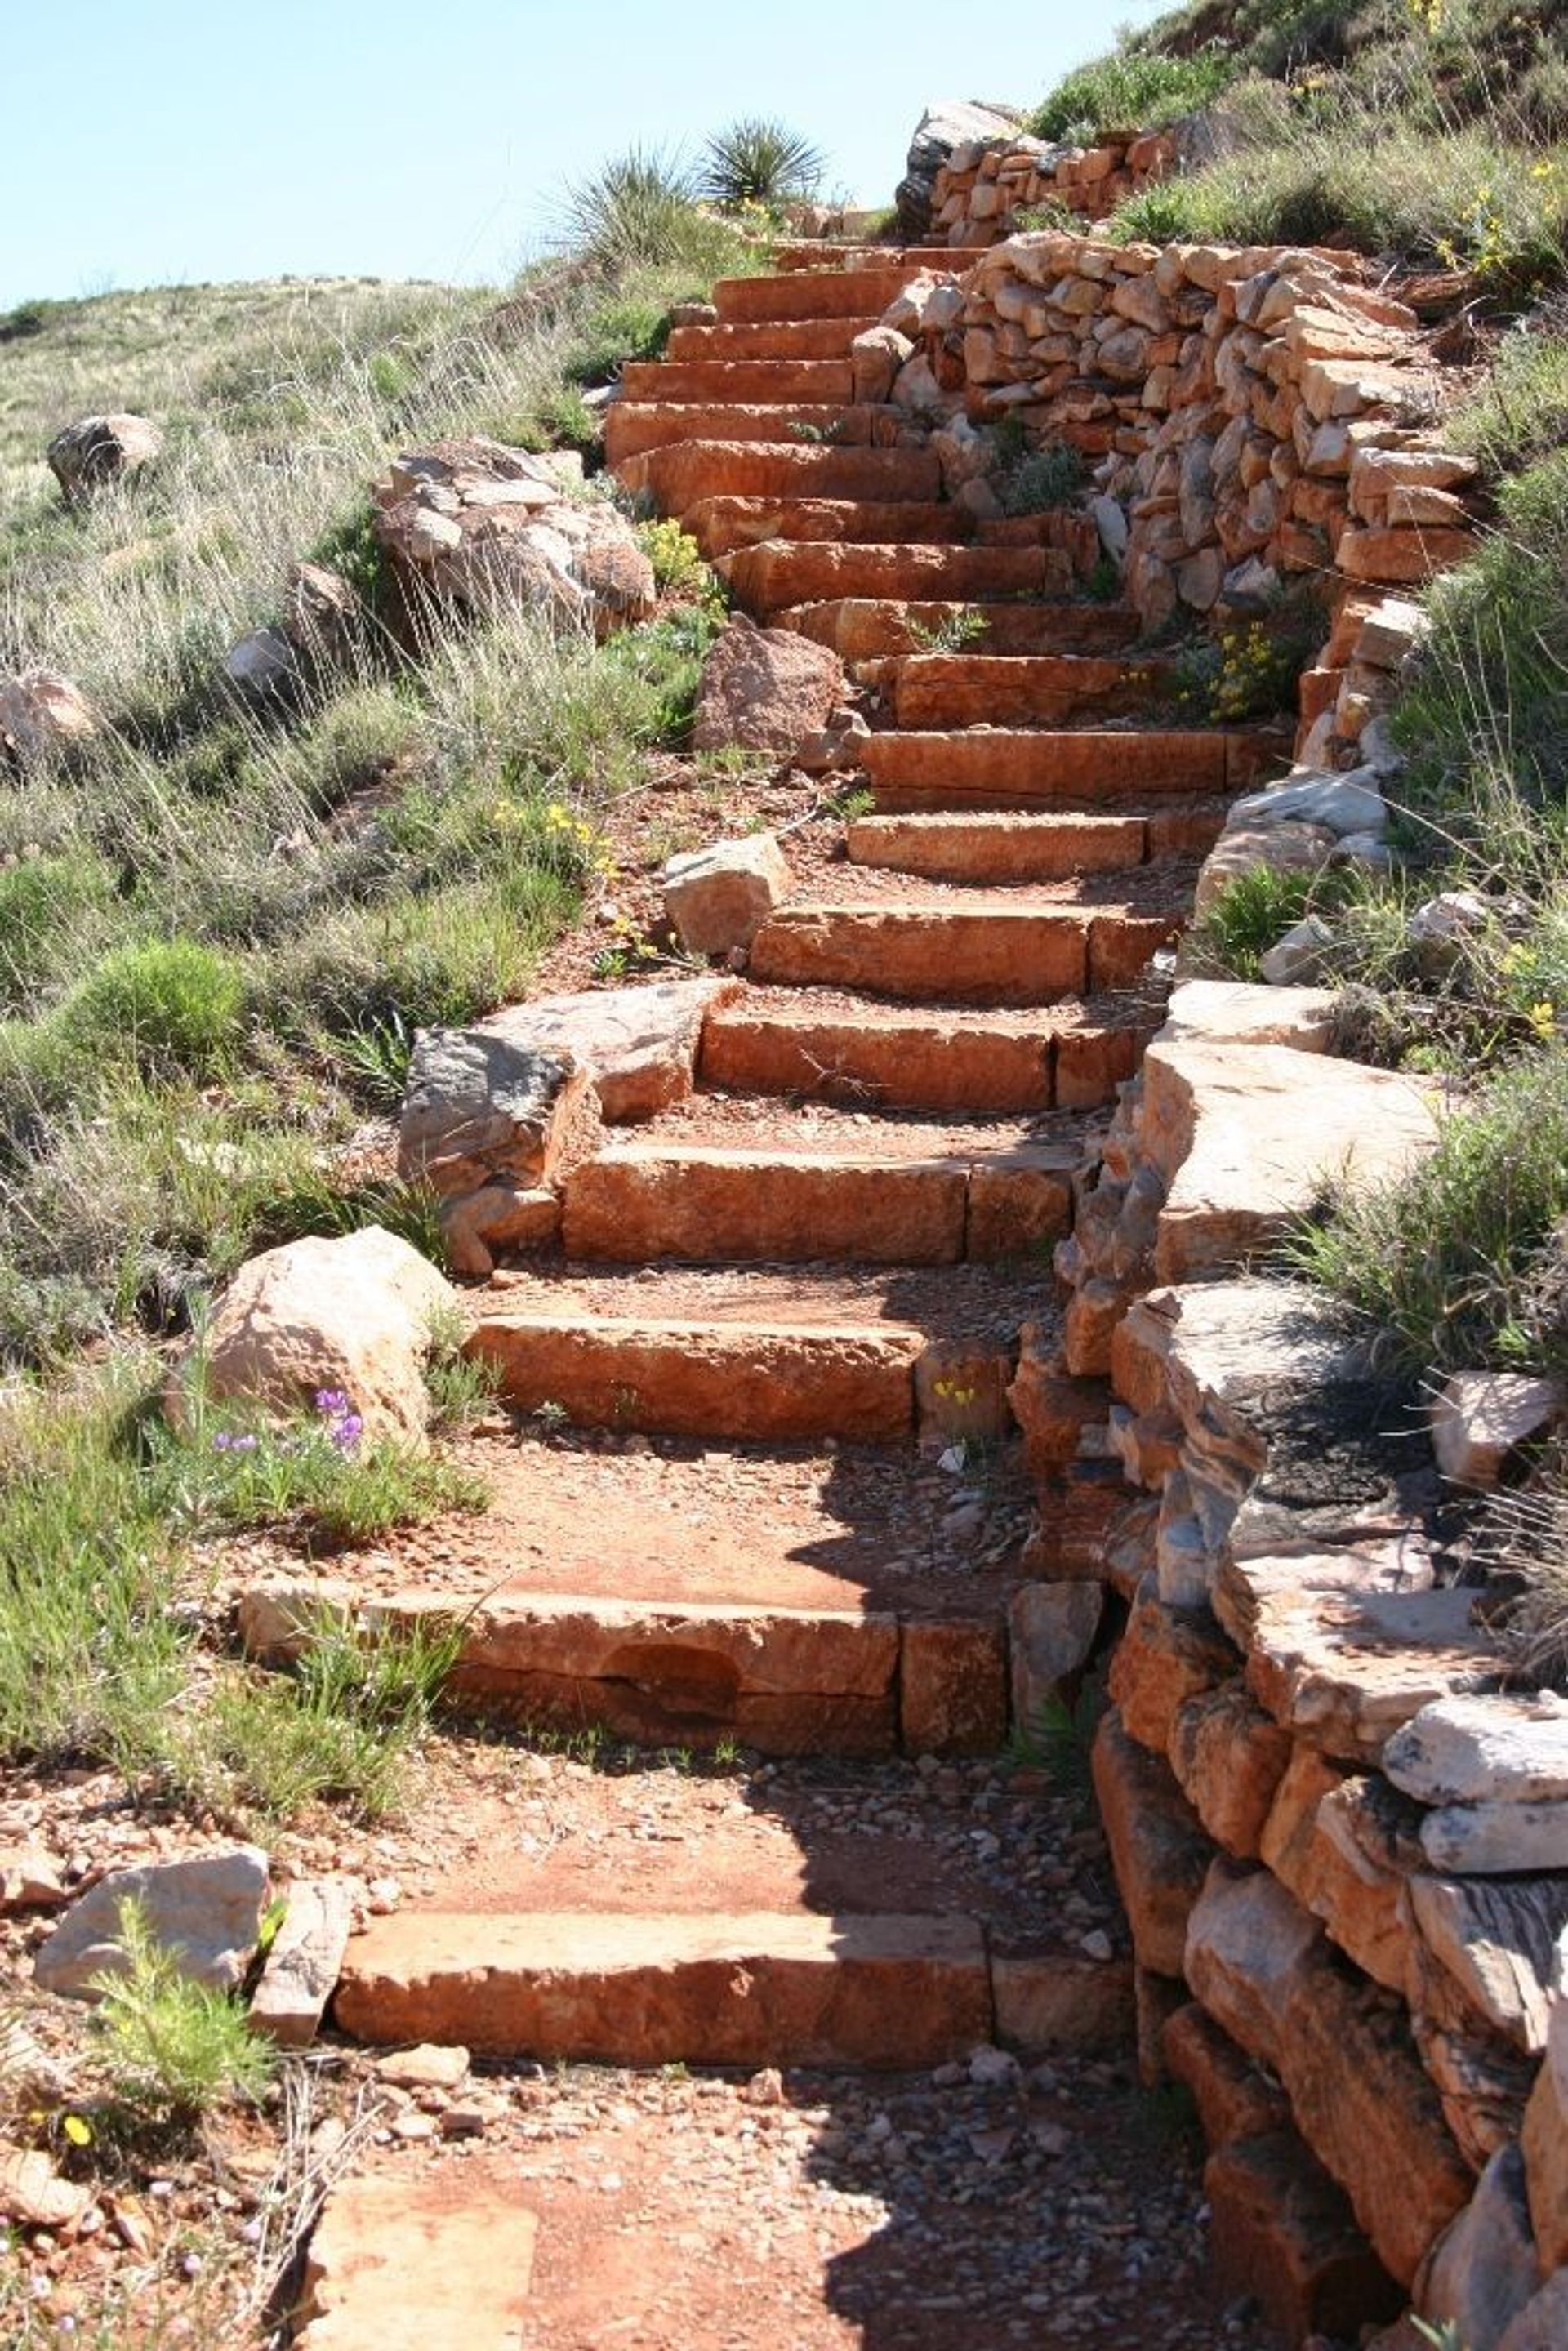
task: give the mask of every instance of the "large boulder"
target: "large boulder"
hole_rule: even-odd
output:
[[[405,590],[497,616],[533,607],[591,625],[598,635],[651,615],[658,596],[652,568],[629,522],[608,499],[583,494],[580,475],[557,453],[538,456],[475,435],[402,455],[372,490],[376,534]]]
[[[100,721],[89,698],[70,678],[57,671],[35,665],[10,678],[0,679],[0,755],[26,766],[89,740],[99,732]]]
[[[190,1382],[201,1376],[209,1398],[246,1401],[271,1414],[308,1413],[322,1392],[342,1394],[368,1438],[417,1446],[424,1441],[429,1407],[423,1371],[434,1328],[455,1310],[455,1297],[444,1276],[405,1240],[373,1226],[346,1236],[302,1238],[263,1253],[242,1267],[215,1305],[204,1333],[193,1343],[167,1390],[167,1407],[177,1423],[189,1419]]]
[[[117,1870],[101,1878],[71,1908],[36,1957],[34,1978],[41,1990],[69,1997],[90,1998],[96,1979],[120,1971],[125,1962],[120,1929],[122,1907],[129,1900],[142,1908],[152,1940],[172,1957],[183,1976],[222,1991],[233,1991],[244,1978],[257,1944],[269,1884],[268,1857],[254,1846],[238,1845],[194,1857]]]
[[[153,421],[128,413],[116,413],[82,418],[62,429],[49,444],[46,458],[68,500],[75,502],[152,463],[162,451],[162,430]]]
[[[713,645],[705,661],[695,716],[693,744],[698,751],[741,747],[789,758],[805,739],[821,732],[847,691],[841,662],[834,652],[789,630],[759,628],[742,615],[735,615]]]
[[[925,109],[908,150],[905,175],[895,192],[899,235],[905,244],[919,244],[931,227],[932,198],[937,173],[958,146],[1013,135],[1022,120],[1015,110],[979,101],[937,100]]]

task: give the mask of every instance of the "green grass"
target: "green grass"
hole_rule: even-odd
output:
[[[1543,1319],[1534,1301],[1552,1237],[1568,1212],[1568,1051],[1558,1046],[1495,1073],[1444,1120],[1433,1153],[1397,1181],[1338,1197],[1322,1222],[1303,1233],[1290,1249],[1291,1263],[1366,1323],[1377,1352],[1391,1368],[1413,1374],[1483,1366],[1568,1370],[1568,1334]]]
[[[1035,137],[1088,144],[1108,132],[1159,130],[1182,116],[1210,105],[1227,87],[1237,70],[1232,60],[1218,50],[1202,48],[1180,57],[1123,47],[1069,74],[1036,109],[1027,126]]]

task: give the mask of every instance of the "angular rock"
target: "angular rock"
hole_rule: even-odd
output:
[[[426,1184],[442,1198],[462,1195],[497,1178],[524,1190],[549,1186],[591,1149],[597,1137],[597,1103],[588,1074],[563,1048],[531,1048],[496,1028],[465,1029],[432,1029],[417,1031],[400,1120],[398,1165],[403,1180]]]
[[[1546,2046],[1550,1991],[1556,1950],[1568,1925],[1568,1877],[1526,1878],[1506,1883],[1444,1879],[1416,1874],[1408,1882],[1410,1913],[1426,1949],[1458,1988],[1469,2017],[1478,2017],[1524,2053],[1537,2053]]]
[[[152,463],[162,450],[162,430],[151,419],[122,412],[83,418],[62,429],[48,444],[46,459],[68,500],[73,502]]]
[[[1081,1672],[1092,1651],[1103,1613],[1103,1589],[1092,1582],[1025,1583],[1013,1593],[1009,1604],[1009,1649],[1013,1723],[1026,1732],[1052,1701],[1061,1698],[1062,1686]]]
[[[73,2229],[93,2199],[90,2188],[62,2179],[52,2158],[45,2152],[0,2144],[0,2218],[20,2228],[38,2228],[57,2231]]]
[[[1568,1941],[1562,1943],[1545,2053],[1526,2109],[1521,2139],[1528,2172],[1529,2204],[1540,2265],[1543,2275],[1568,2263]]]
[[[1405,1075],[1274,1046],[1209,1048],[1199,1044],[1166,1045],[1157,1041],[1145,1053],[1141,1140],[1145,1155],[1169,1183],[1155,1247],[1155,1273],[1163,1281],[1179,1281],[1230,1271],[1274,1247],[1289,1227],[1312,1208],[1327,1181],[1364,1186],[1389,1180],[1427,1154],[1437,1131],[1430,1089]]]
[[[841,663],[835,653],[784,628],[761,629],[742,614],[733,615],[707,654],[703,669],[693,729],[693,746],[698,752],[743,747],[789,758],[806,738],[823,730],[832,711],[844,701],[846,684]]]
[[[165,1392],[165,1405],[177,1421],[187,1412],[184,1381],[200,1375],[210,1398],[249,1401],[265,1410],[308,1413],[321,1392],[340,1392],[362,1420],[366,1438],[418,1446],[424,1441],[430,1405],[423,1374],[434,1330],[455,1311],[453,1291],[438,1270],[401,1238],[372,1226],[340,1238],[307,1237],[266,1252],[241,1268],[217,1302],[204,1333],[189,1350]]]
[[[0,754],[26,767],[93,738],[100,730],[101,719],[82,690],[67,675],[52,669],[33,666],[10,678],[0,679]]]
[[[899,1733],[905,1750],[915,1754],[978,1754],[993,1752],[1005,1741],[1008,1720],[1008,1669],[1003,1629],[998,1622],[956,1619],[945,1622],[916,1620],[904,1625],[899,1657]]]
[[[285,590],[281,629],[299,659],[323,668],[343,658],[351,648],[363,614],[359,597],[348,580],[332,568],[302,560],[290,568]]]
[[[1124,2050],[1133,2029],[1132,1970],[1124,1959],[1099,1960],[1045,1955],[1038,1958],[993,1957],[991,1967],[998,2041],[1003,2047],[1030,2056],[1062,2049]]]
[[[350,1887],[344,1879],[293,1881],[287,1889],[287,1910],[267,1954],[249,2009],[251,2026],[287,2049],[307,2046],[313,2039],[337,1983],[352,1922],[353,1906]]]
[[[1564,1399],[1555,1382],[1512,1374],[1462,1372],[1450,1375],[1432,1408],[1432,1440],[1440,1470],[1452,1481],[1473,1489],[1495,1486],[1509,1458],[1522,1446],[1542,1436],[1562,1416]]]
[[[1275,825],[1289,821],[1322,827],[1340,837],[1369,832],[1381,836],[1387,824],[1387,806],[1372,769],[1366,768],[1349,773],[1308,770],[1298,772],[1282,782],[1242,797],[1232,805],[1228,821],[1238,826]]]
[[[1568,1698],[1552,1691],[1530,1696],[1452,1696],[1423,1708],[1387,1744],[1383,1767],[1396,1785],[1422,1803],[1434,1806],[1487,1802],[1527,1803],[1568,1799]]]
[[[1409,1855],[1401,1849],[1397,1834],[1387,1834],[1378,1817],[1391,1796],[1385,1782],[1354,1775],[1325,1787],[1312,1821],[1311,1829],[1281,1876],[1299,1899],[1322,1921],[1333,1943],[1378,1983],[1406,1996],[1411,1981],[1411,1938],[1408,1897],[1412,1878]]]
[[[470,2074],[470,2053],[461,2046],[422,2043],[406,2050],[393,2052],[375,2061],[376,2078],[395,2087],[411,2090],[428,2089],[453,2091],[461,2086]]]
[[[904,173],[895,193],[900,235],[908,243],[920,243],[931,225],[932,197],[937,173],[956,150],[969,143],[1012,136],[1020,119],[1011,110],[973,101],[944,100],[928,105],[912,139]]]
[[[1497,2346],[1497,2351],[1560,2351],[1568,2339],[1568,2269],[1558,2271],[1513,2320]]]
[[[1108,1687],[1127,1734],[1163,1758],[1168,1751],[1179,1710],[1187,1702],[1228,1681],[1237,1670],[1237,1653],[1207,1610],[1174,1608],[1162,1602],[1153,1577],[1139,1585],[1123,1636],[1112,1659]]]
[[[332,2189],[310,2241],[303,2285],[298,2339],[310,2351],[384,2351],[388,2345],[462,2343],[465,2351],[513,2351],[525,2336],[538,2220],[519,2201],[516,2185],[476,2179],[467,2167],[455,2173],[406,2177],[398,2172],[348,2180]]]
[[[43,1847],[29,1844],[0,1844],[0,1916],[21,1910],[56,1907],[68,1898],[59,1863]]]
[[[1227,1852],[1239,1858],[1256,1858],[1277,1790],[1291,1752],[1291,1739],[1252,1699],[1239,1679],[1188,1698],[1177,1708],[1166,1751],[1175,1777],[1207,1834]]]
[[[497,1176],[475,1190],[449,1196],[441,1202],[439,1215],[448,1264],[455,1274],[484,1280],[492,1272],[497,1254],[546,1248],[557,1238],[561,1226],[562,1206],[559,1194],[548,1188],[517,1185]]]
[[[1094,1787],[1117,1883],[1140,1966],[1172,1979],[1183,1975],[1189,1915],[1202,1889],[1215,1851],[1164,1761],[1129,1738],[1113,1707],[1103,1719],[1092,1752]]]
[[[241,1981],[256,1944],[268,1889],[268,1856],[253,1846],[234,1846],[212,1854],[111,1872],[78,1900],[36,1956],[35,1978],[41,1990],[69,1997],[90,1999],[95,1978],[119,1972],[124,1957],[119,1937],[121,1906],[129,1900],[142,1906],[152,1939],[168,1952],[182,1974],[199,1983],[231,1991]]]
[[[749,948],[754,935],[789,890],[791,876],[786,858],[774,835],[764,833],[716,843],[702,851],[671,857],[664,869],[664,884],[667,914],[689,954],[713,956]]]
[[[1568,1871],[1568,1801],[1539,1804],[1506,1802],[1440,1807],[1425,1814],[1421,1833],[1422,1847],[1433,1867],[1459,1875],[1495,1876],[1523,1873]]]
[[[256,704],[289,694],[298,683],[297,657],[292,643],[281,629],[268,626],[246,633],[231,648],[223,664],[223,679],[237,695]]]
[[[1479,2173],[1502,2147],[1518,2140],[1522,2131],[1535,2064],[1494,2034],[1479,2031],[1466,2032],[1437,2024],[1429,2014],[1416,2011],[1411,2020],[1423,2067],[1435,2085],[1448,2128],[1472,2173]]]
[[[1293,1992],[1323,1948],[1320,1926],[1267,1871],[1218,1859],[1211,1868],[1190,1915],[1182,1971],[1207,2011],[1248,2053],[1281,2074],[1286,2024]]]
[[[1163,2056],[1169,2074],[1186,2087],[1194,2099],[1206,2142],[1210,2150],[1290,2126],[1290,2107],[1282,2091],[1216,2022],[1197,2001],[1188,2001],[1167,2018],[1162,2032]]]
[[[1496,2351],[1512,2321],[1530,2304],[1538,2283],[1536,2249],[1530,2221],[1523,2158],[1518,2146],[1500,2149],[1482,2172],[1471,2200],[1437,2240],[1416,2282],[1415,2301],[1421,2316],[1435,2327],[1451,2326],[1466,2351]]]
[[[1203,2186],[1212,2211],[1213,2260],[1217,2279],[1226,2294],[1256,2299],[1281,2342],[1301,2343],[1308,2337],[1354,2340],[1366,2321],[1393,2314],[1402,2298],[1365,2241],[1346,2198],[1292,2129],[1228,2142],[1206,2165]]]

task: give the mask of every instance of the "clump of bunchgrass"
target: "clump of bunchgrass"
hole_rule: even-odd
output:
[[[1154,131],[1213,103],[1235,77],[1236,64],[1218,48],[1200,48],[1185,55],[1167,55],[1124,47],[1069,74],[1037,108],[1027,124],[1034,137],[1088,144],[1106,132]]]
[[[805,136],[773,118],[748,117],[738,120],[706,139],[698,167],[697,186],[702,195],[722,208],[736,209],[749,205],[774,211],[815,195],[826,168],[825,155]]]

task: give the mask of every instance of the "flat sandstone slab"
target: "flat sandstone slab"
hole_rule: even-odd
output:
[[[523,2340],[538,2221],[511,2193],[465,2172],[455,2177],[369,2177],[342,2182],[329,2196],[310,2241],[304,2286],[305,2323],[297,2339],[309,2351],[385,2351],[392,2344],[464,2345],[464,2351],[517,2351]]]

